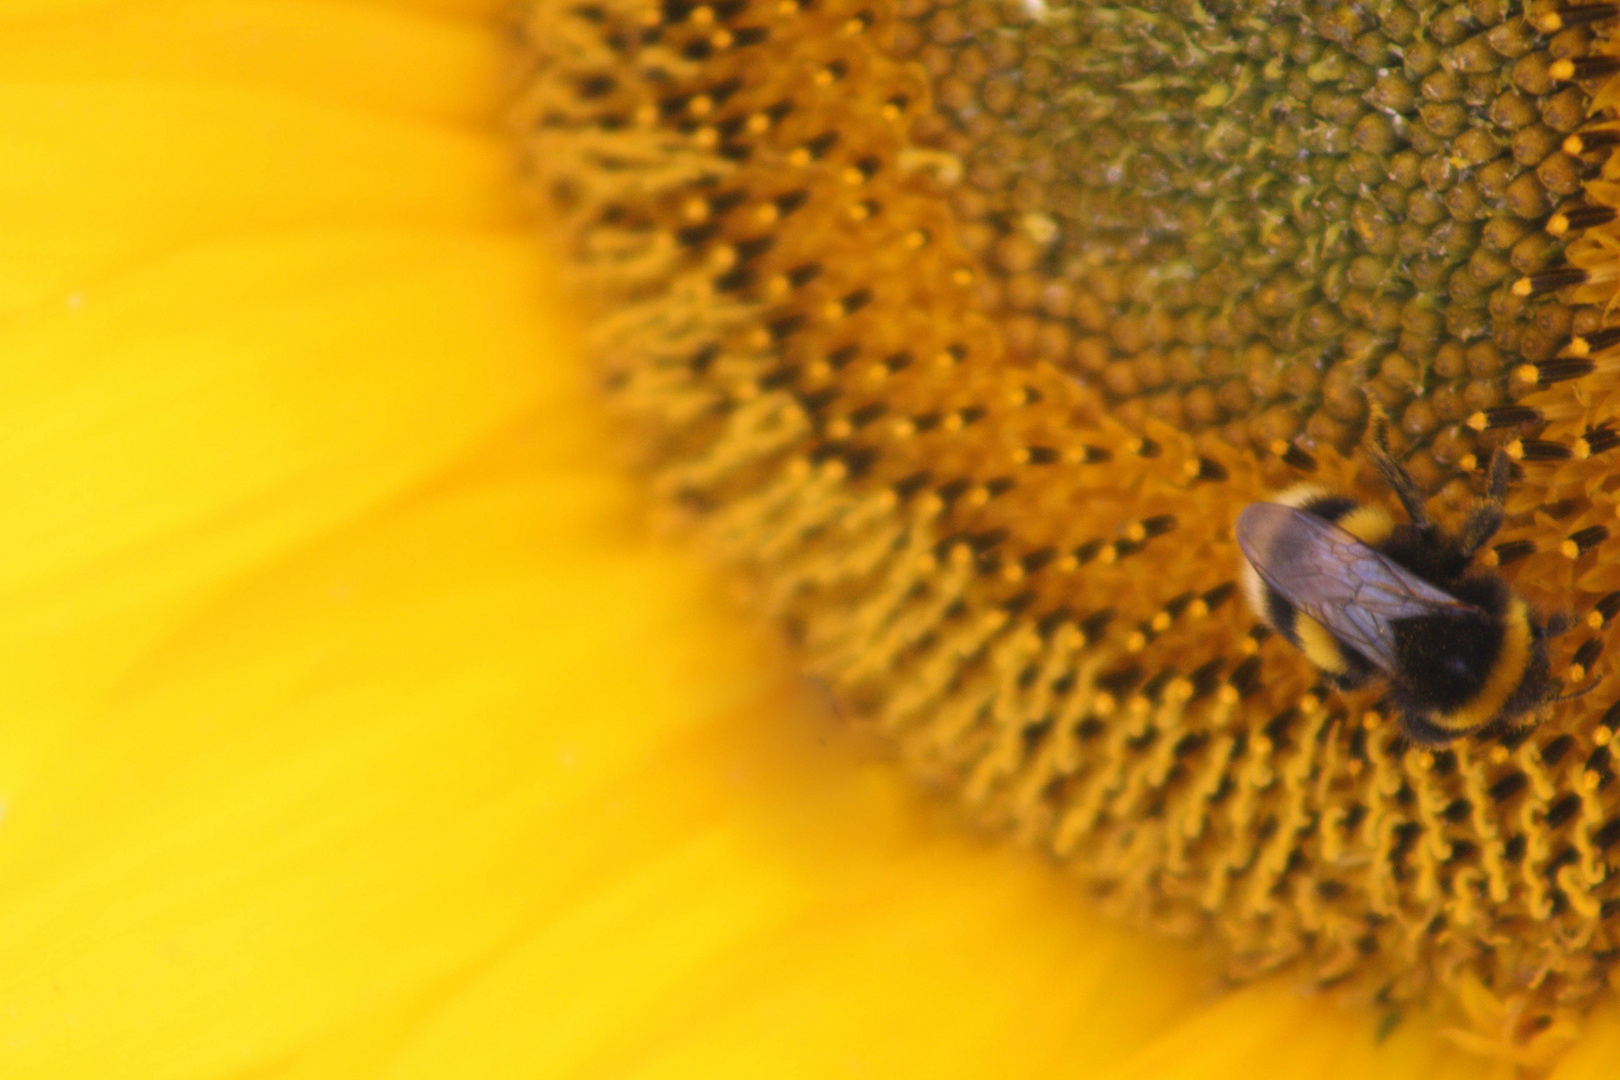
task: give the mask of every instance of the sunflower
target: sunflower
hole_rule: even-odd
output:
[[[1422,1009],[1349,1011],[1281,976],[1227,989],[1192,950],[1102,918],[1040,860],[973,834],[950,803],[912,789],[883,739],[854,732],[796,672],[803,655],[771,646],[689,554],[649,540],[642,488],[615,469],[620,435],[601,426],[583,343],[613,316],[575,326],[557,284],[586,264],[543,259],[512,179],[504,113],[511,38],[493,4],[25,3],[3,16],[0,175],[5,178],[6,415],[4,753],[0,755],[0,1067],[8,1077],[1036,1075],[1480,1075]],[[1560,1067],[1560,1077],[1605,1076],[1620,1022],[1600,1010]],[[922,146],[909,158],[922,173],[952,169],[951,155]],[[838,710],[870,709],[837,685]],[[554,226],[552,250],[578,237]]]
[[[1620,713],[1603,654],[1620,599],[1612,558],[1616,261],[1616,50],[1605,39],[1614,5],[1182,3],[1128,5],[909,0],[607,1],[524,6],[517,21],[529,185],[600,318],[590,346],[650,481],[788,633],[800,663],[983,827],[1045,850],[1128,920],[1204,941],[1221,969],[1240,980],[1271,970],[1400,1013],[1425,1001],[1455,1015],[1459,1042],[1530,1065],[1551,1061],[1610,983],[1619,899],[1606,862],[1620,835],[1612,757]],[[1444,516],[1474,499],[1493,455],[1512,463],[1508,525],[1485,556],[1543,608],[1577,613],[1552,660],[1566,686],[1595,689],[1551,704],[1532,726],[1499,726],[1437,750],[1411,744],[1372,696],[1337,695],[1236,601],[1236,511],[1301,476],[1370,493],[1359,445],[1376,410],[1392,415],[1396,451]]]

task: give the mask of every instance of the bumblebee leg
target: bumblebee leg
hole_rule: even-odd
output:
[[[1475,554],[1500,528],[1503,521],[1506,489],[1509,477],[1510,461],[1499,449],[1493,456],[1490,468],[1487,497],[1470,515],[1459,537],[1459,544],[1464,556],[1471,559]]]
[[[1559,612],[1547,617],[1541,636],[1549,639],[1558,637],[1579,625],[1581,621],[1571,614],[1566,612]]]
[[[1594,676],[1585,684],[1576,690],[1552,696],[1546,700],[1555,703],[1580,698],[1595,689],[1603,680],[1603,676],[1599,674]]]
[[[1371,409],[1369,436],[1369,452],[1373,463],[1385,481],[1396,494],[1411,523],[1420,530],[1433,527],[1424,510],[1425,497],[1405,469],[1393,458],[1388,445],[1388,419],[1382,408],[1370,401]]]

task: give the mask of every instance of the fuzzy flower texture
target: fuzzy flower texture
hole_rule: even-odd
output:
[[[1620,600],[1620,316],[1620,155],[1617,6],[1459,2],[901,0],[581,0],[524,8],[521,124],[528,174],[580,283],[602,306],[590,346],[649,480],[784,627],[804,668],[985,829],[1048,853],[1106,907],[1138,925],[1196,939],[1232,979],[1273,972],[1402,1015],[1417,1007],[1466,1047],[1534,1069],[1554,1060],[1620,969],[1620,783],[1620,691],[1605,653]],[[1241,603],[1233,522],[1239,509],[1304,476],[1380,499],[1362,444],[1372,404],[1392,416],[1395,449],[1444,520],[1477,498],[1493,451],[1513,462],[1506,526],[1482,555],[1539,608],[1577,621],[1552,644],[1556,678],[1590,693],[1552,703],[1530,722],[1428,749],[1406,739],[1372,694],[1340,695]]]
[[[930,6],[910,0],[542,0],[18,0],[0,9],[0,1077],[22,1079],[885,1077],[1607,1078],[1620,1051],[1620,1012],[1607,995],[1620,795],[1610,763],[1616,486],[1609,479],[1616,184],[1607,158],[1610,9],[1166,2]],[[1517,465],[1509,522],[1487,557],[1533,602],[1582,620],[1555,644],[1558,677],[1600,684],[1521,733],[1414,752],[1366,700],[1332,694],[1233,597],[1232,517],[1248,500],[1307,475],[1377,496],[1359,446],[1368,392],[1395,418],[1397,449],[1445,516],[1478,492],[1484,453],[1504,445]],[[671,518],[687,533],[677,546],[647,538]]]

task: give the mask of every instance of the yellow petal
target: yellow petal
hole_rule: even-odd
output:
[[[274,8],[228,4],[205,7],[207,15],[148,13],[136,41],[151,44],[140,71],[95,61],[95,54],[140,50],[82,14],[47,36],[27,17],[14,35],[9,19],[0,69],[0,137],[7,154],[0,185],[0,311],[21,313],[92,300],[99,284],[183,246],[221,237],[374,227],[512,228],[514,203],[508,184],[508,154],[496,133],[475,122],[493,110],[497,90],[494,41],[480,26],[451,26],[432,33],[412,19],[337,19],[348,48],[312,61],[310,52],[333,53],[319,5],[310,5],[297,27],[282,12],[269,21],[281,40],[271,42],[226,18],[262,17]],[[199,57],[214,57],[231,79],[208,84],[193,72]],[[344,73],[337,92],[316,96],[322,70]],[[392,56],[390,69],[365,79],[367,56]],[[260,55],[239,59],[228,46],[246,41],[264,46]],[[183,69],[166,79],[150,70],[165,65]],[[50,38],[30,53],[25,43]],[[402,20],[416,33],[398,33]],[[88,65],[79,79],[67,74]]]
[[[1551,1074],[1550,1080],[1598,1080],[1613,1075],[1615,1061],[1620,1053],[1620,1011],[1611,1003],[1597,1010],[1589,1019],[1583,1037],[1558,1064]]]
[[[1420,1080],[1476,1080],[1513,1077],[1513,1064],[1462,1052],[1436,1030],[1434,1017],[1420,1013],[1404,1017],[1393,1013],[1372,1026],[1360,1010],[1334,1008],[1283,978],[1233,992],[1164,1032],[1160,1038],[1117,1070],[1103,1074],[1110,1080],[1230,1080],[1262,1075],[1308,1078],[1397,1077]]]
[[[453,21],[426,9],[413,14],[405,4],[367,6],[285,0],[170,0],[129,6],[100,5],[94,14],[94,33],[87,33],[85,4],[29,5],[7,18],[5,39],[0,42],[0,66],[9,81],[106,83],[152,81],[178,86],[206,87],[210,96],[225,87],[304,98],[417,122],[463,123],[493,116],[499,97],[499,40],[476,20],[492,8],[488,3],[457,4],[470,18]]]

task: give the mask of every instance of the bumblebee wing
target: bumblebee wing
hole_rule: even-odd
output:
[[[1236,535],[1240,548],[1263,581],[1296,607],[1387,674],[1396,668],[1393,621],[1441,613],[1479,612],[1477,608],[1455,598],[1413,574],[1327,519],[1292,507],[1259,502],[1244,509],[1237,520]]]

